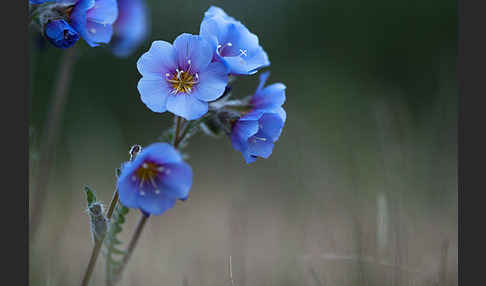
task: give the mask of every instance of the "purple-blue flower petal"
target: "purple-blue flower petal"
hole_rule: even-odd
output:
[[[210,44],[203,38],[201,36],[184,33],[176,38],[173,44],[176,54],[177,61],[178,67],[185,71],[189,70],[189,66],[191,66],[191,71],[197,72],[202,70],[206,68],[211,61],[213,56],[213,52]]]
[[[170,87],[165,79],[160,76],[148,75],[141,78],[138,83],[137,87],[142,101],[149,109],[155,112],[161,113],[167,111],[167,100],[169,95]]]
[[[112,25],[99,24],[99,23],[87,20],[89,21],[86,24],[86,31],[82,35],[83,39],[92,47],[97,46],[101,43],[109,43],[111,39],[113,31],[112,29]]]
[[[260,118],[259,123],[260,128],[258,133],[261,133],[263,137],[268,138],[272,141],[276,141],[279,137],[281,133],[282,129],[284,125],[284,121],[282,119],[279,114],[271,113],[266,113]]]
[[[264,158],[268,158],[271,154],[273,149],[274,143],[269,140],[268,138],[256,136],[252,136],[249,140],[248,151],[251,155]]]
[[[79,40],[79,36],[78,32],[73,29],[65,20],[61,19],[59,20],[52,20],[48,22],[45,26],[44,34],[49,41],[55,46],[59,48],[68,48],[72,46]]]
[[[208,103],[200,100],[189,94],[181,93],[174,95],[169,95],[167,102],[167,110],[171,112],[188,120],[192,120],[200,118],[203,115],[208,112]]]
[[[118,16],[118,6],[116,0],[96,0],[94,5],[87,13],[87,20],[93,22],[110,25],[114,23]]]
[[[286,86],[281,83],[275,83],[262,89],[258,90],[252,98],[251,101],[252,106],[259,109],[270,109],[280,107],[284,103],[286,98],[285,95]]]
[[[143,195],[137,196],[137,200],[138,208],[147,213],[153,215],[159,215],[163,213],[174,206],[177,200],[166,195],[162,193],[158,194],[150,190],[146,190]]]
[[[165,194],[169,197],[177,199],[182,199],[187,198],[190,189],[192,185],[193,179],[192,168],[187,164],[183,162],[178,163],[164,164],[164,173],[161,179],[161,189],[163,189]]]
[[[209,18],[216,16],[222,17],[224,20],[229,21],[237,21],[232,17],[227,15],[225,11],[224,10],[220,8],[215,6],[211,6],[204,14],[204,16],[203,21]]]
[[[177,68],[177,64],[176,55],[175,51],[173,47],[170,43],[163,41],[154,41],[151,46],[148,52],[144,53],[137,62],[137,67],[140,73],[144,76],[152,74],[157,76],[164,77],[166,72],[174,70]]]
[[[226,87],[228,81],[228,77],[227,70],[224,64],[218,62],[214,62],[209,64],[207,68],[199,73],[199,83],[193,95],[199,99],[205,101],[211,101],[215,100],[220,97],[223,93]]]
[[[115,38],[112,42],[112,50],[115,55],[119,57],[125,57],[134,52],[147,36],[149,29],[149,15],[145,0],[118,0],[118,17],[114,25],[114,34]]]

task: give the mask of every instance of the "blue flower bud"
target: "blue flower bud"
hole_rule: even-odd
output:
[[[48,22],[45,26],[45,30],[44,32],[47,39],[55,46],[59,48],[68,48],[72,46],[79,40],[79,36],[78,32],[73,29],[65,20],[59,19],[61,20],[53,20]]]

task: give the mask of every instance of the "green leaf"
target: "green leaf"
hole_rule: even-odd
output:
[[[87,198],[88,207],[90,207],[93,203],[97,201],[96,195],[94,191],[90,188],[87,186],[85,186],[85,190]]]

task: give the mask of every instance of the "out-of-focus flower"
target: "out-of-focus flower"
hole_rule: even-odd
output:
[[[115,55],[119,57],[125,57],[133,53],[147,36],[148,30],[149,16],[145,0],[118,0],[118,17],[114,25],[113,38],[111,42],[112,50]]]
[[[188,120],[192,120],[202,117],[208,110],[208,101],[217,100],[223,93],[228,81],[227,69],[221,62],[211,62],[213,54],[210,44],[202,37],[185,33],[178,36],[172,44],[164,41],[154,41],[149,50],[140,57],[137,63],[137,67],[142,76],[138,84],[138,88],[142,101],[152,111],[161,113],[167,110]]]
[[[181,156],[175,148],[166,143],[154,143],[143,149],[136,157],[133,161],[129,161],[124,164],[117,182],[119,197],[122,204],[127,207],[140,209],[144,213],[152,215],[159,215],[163,213],[174,206],[177,200],[183,200],[187,199],[192,184],[193,176],[191,167],[183,161]]]
[[[230,136],[233,148],[241,152],[247,164],[252,163],[258,158],[268,158],[271,154],[275,143],[278,139],[282,131],[286,118],[286,114],[284,110],[281,106],[285,101],[285,85],[281,83],[275,83],[266,87],[263,87],[269,74],[268,72],[260,75],[260,83],[255,93],[251,98],[247,109],[240,118],[232,123]]]
[[[92,47],[97,46],[102,43],[106,44],[110,42],[112,36],[113,30],[112,24],[114,23],[118,16],[118,6],[116,0],[78,0],[70,13],[71,23],[85,41]]]
[[[237,75],[250,75],[256,73],[259,69],[271,65],[266,53],[259,44],[258,37],[252,33],[240,22],[229,16],[220,8],[212,6],[206,12],[200,27],[200,35],[206,38],[212,45],[215,60],[223,62],[228,68],[230,74]]]
[[[66,21],[61,19],[62,20],[57,20],[49,21],[45,26],[44,34],[49,41],[51,43],[55,46],[59,48],[68,48],[75,44],[79,39],[79,35]]]

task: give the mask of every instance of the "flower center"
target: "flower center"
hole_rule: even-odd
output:
[[[195,84],[199,83],[199,78],[198,73],[192,74],[190,70],[191,69],[190,60],[188,60],[189,66],[187,71],[176,69],[175,73],[171,74],[166,72],[166,80],[171,84],[172,88],[172,94],[185,93],[191,93],[193,89]]]
[[[232,48],[233,46],[234,45],[230,42],[227,42],[227,43],[223,45],[219,44],[217,47],[217,50],[220,55],[224,57],[238,57],[243,56],[247,57],[248,55],[248,50],[246,49],[241,49],[241,48],[237,50],[236,48]]]
[[[135,172],[135,176],[139,179],[141,180],[141,186],[145,182],[153,181],[158,175],[162,170],[158,170],[161,168],[163,169],[163,167],[151,162],[144,162],[141,167],[138,168]]]

